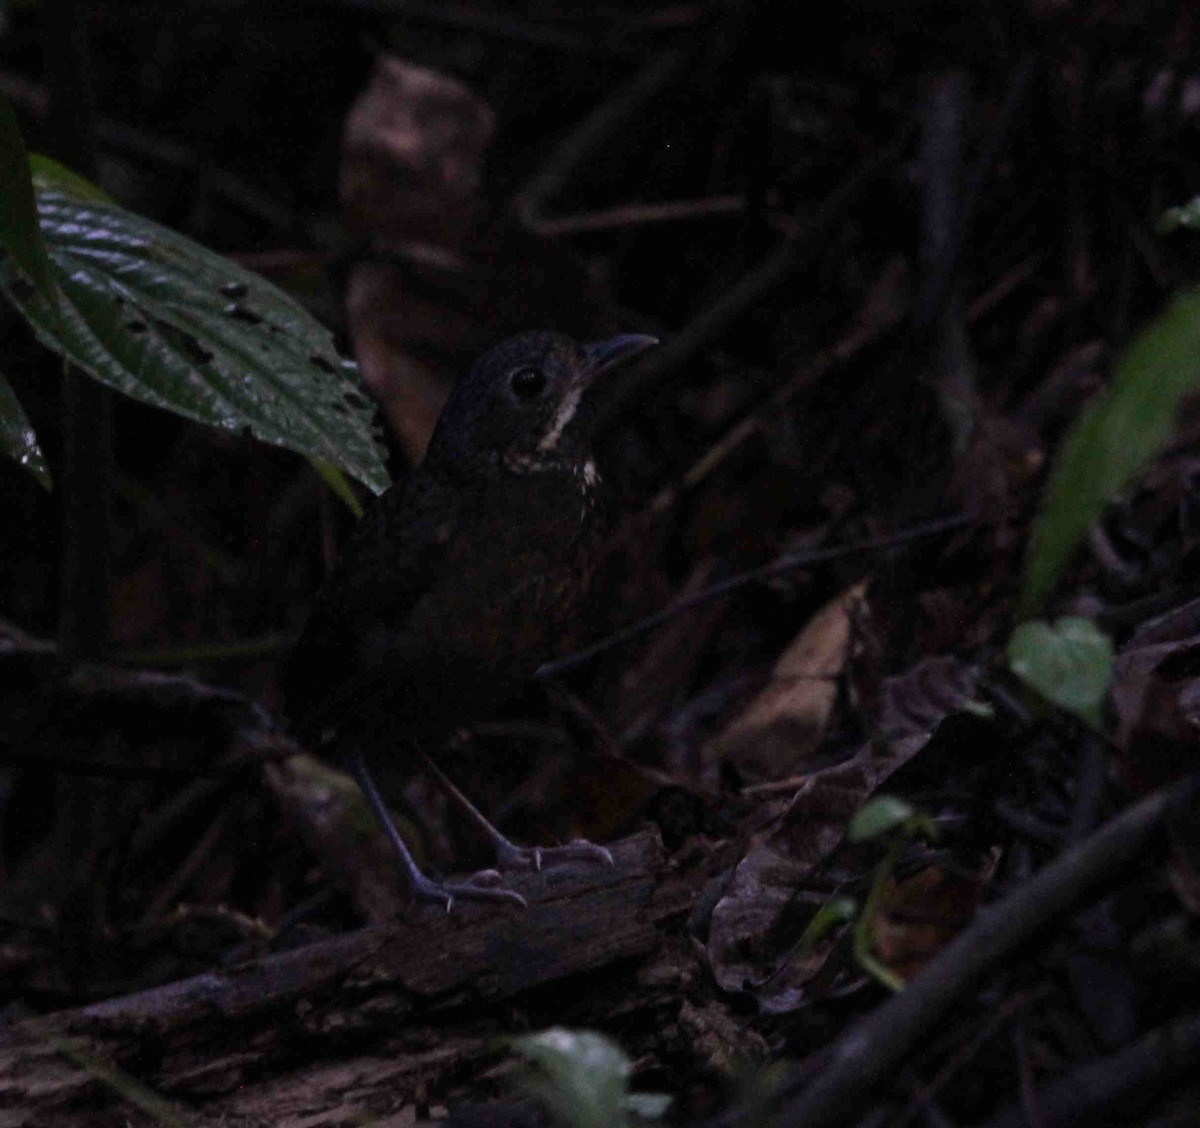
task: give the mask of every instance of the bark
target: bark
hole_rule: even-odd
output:
[[[413,1105],[496,1092],[487,1079],[502,1059],[496,1036],[551,1024],[596,1025],[643,1016],[635,1025],[644,1032],[665,1030],[663,1017],[678,1018],[680,986],[696,977],[696,960],[679,924],[692,902],[698,877],[684,878],[668,861],[656,833],[646,830],[615,844],[613,868],[578,866],[516,877],[512,884],[531,901],[528,910],[462,904],[451,914],[425,908],[408,920],[380,926],[91,1006],[17,1023],[0,1033],[0,1127],[170,1122],[171,1111],[147,1112],[153,1093],[172,1102],[179,1123],[306,1125],[351,1123],[365,1114],[383,1116]],[[583,974],[590,978],[563,991],[559,985]],[[138,1110],[137,1084],[149,1090]]]

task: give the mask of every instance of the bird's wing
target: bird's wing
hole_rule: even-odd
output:
[[[453,488],[418,474],[387,492],[364,515],[344,551],[338,567],[322,592],[289,662],[285,686],[288,713],[304,732],[320,728],[325,718],[339,714],[343,702],[353,697],[356,683],[373,672],[412,609],[437,580],[458,520],[459,502]]]

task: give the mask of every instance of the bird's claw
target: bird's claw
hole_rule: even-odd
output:
[[[441,882],[425,878],[413,884],[412,895],[416,901],[443,904],[447,913],[451,912],[457,899],[514,903],[523,909],[529,907],[526,899],[517,892],[502,885],[503,876],[495,870],[483,870],[460,883]]]
[[[605,848],[582,839],[575,840],[565,845],[556,847],[520,847],[505,839],[497,845],[497,867],[503,870],[525,870],[532,869],[540,872],[544,866],[552,866],[573,861],[587,861],[609,866],[614,864],[611,853]]]

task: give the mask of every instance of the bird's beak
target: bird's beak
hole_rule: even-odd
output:
[[[582,373],[585,381],[590,384],[595,378],[624,361],[640,354],[660,343],[654,336],[634,334],[616,336],[602,342],[590,344],[584,347],[585,358]]]

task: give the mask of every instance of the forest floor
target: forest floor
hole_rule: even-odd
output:
[[[115,400],[109,565],[96,598],[104,645],[85,655],[63,642],[61,502],[14,465],[0,464],[0,509],[11,532],[0,560],[0,970],[0,1125],[547,1123],[510,1038],[558,1027],[602,1034],[627,1056],[633,1094],[669,1094],[665,1123],[695,1125],[1195,1124],[1200,1100],[1200,860],[1195,773],[1200,696],[1200,415],[1186,403],[1169,438],[1109,502],[1031,613],[1030,547],[1064,437],[1121,371],[1123,349],[1195,279],[1195,234],[1158,223],[1200,183],[1200,79],[1190,5],[853,3],[844,17],[783,35],[779,4],[229,5],[205,1],[166,21],[137,3],[88,11],[97,177],[116,200],[259,271],[331,326],[377,403],[396,479],[419,458],[453,378],[492,341],[542,325],[588,340],[641,331],[664,342],[605,389],[597,456],[625,514],[596,578],[603,612],[515,702],[438,753],[444,770],[519,842],[609,842],[614,866],[572,865],[514,877],[530,906],[408,907],[354,784],[289,741],[278,683],[287,652],[354,518],[297,456],[123,399]],[[1009,657],[1015,627],[1028,616],[1088,624],[1112,651],[1095,710],[1036,693]],[[51,132],[55,68],[36,6],[10,6],[0,40],[0,85],[35,150]],[[399,820],[430,870],[465,873],[487,857],[428,777],[400,770],[384,782]],[[59,363],[4,303],[4,368],[55,467],[63,456]]]

